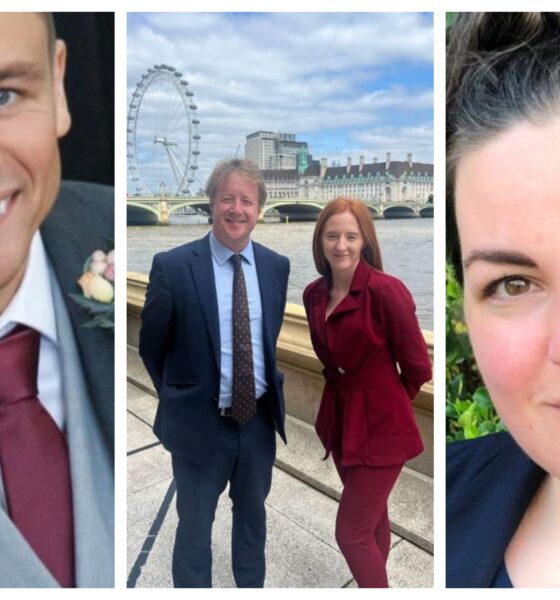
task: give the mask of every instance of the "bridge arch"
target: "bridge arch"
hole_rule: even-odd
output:
[[[434,214],[434,210],[433,205],[429,205],[422,207],[419,211],[419,213],[420,217],[425,218],[433,218]]]
[[[417,214],[414,209],[414,208],[406,204],[400,203],[399,204],[395,204],[384,207],[383,212],[383,216],[388,219],[395,218],[408,218],[417,216]]]
[[[263,212],[263,216],[272,209],[276,209],[280,214],[281,221],[288,217],[289,217],[290,221],[315,221],[324,206],[318,203],[301,201],[299,202],[291,202],[287,199],[282,202],[272,202],[266,205]]]
[[[194,199],[196,200],[191,200],[180,203],[174,204],[168,204],[168,210],[169,216],[181,209],[185,207],[190,207],[204,210],[205,211],[210,214],[210,209],[208,201],[204,202],[199,199]]]
[[[143,204],[137,203],[133,201],[127,201],[127,208],[133,207],[142,211],[147,211],[154,214],[159,220],[160,215],[159,211],[159,207],[157,208],[154,206],[147,204]],[[157,205],[157,202],[153,203]]]
[[[127,224],[132,225],[157,225],[160,221],[159,204],[156,208],[156,203],[152,204],[144,204],[127,201]]]
[[[380,215],[379,209],[376,207],[369,204],[365,203],[365,205],[368,210],[371,214],[372,218],[379,217]]]

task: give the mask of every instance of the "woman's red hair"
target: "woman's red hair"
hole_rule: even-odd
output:
[[[322,236],[326,223],[333,215],[349,211],[356,219],[364,241],[364,246],[362,250],[362,255],[366,262],[378,270],[383,271],[381,253],[373,222],[372,214],[363,202],[357,199],[337,198],[326,205],[319,215],[314,232],[312,245],[314,262],[317,270],[323,276],[330,272],[330,266],[325,256],[322,243]]]

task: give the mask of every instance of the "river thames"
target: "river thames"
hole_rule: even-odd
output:
[[[433,219],[394,219],[374,221],[382,251],[384,270],[402,280],[410,290],[416,302],[418,319],[423,329],[433,330]],[[258,224],[252,234],[252,239],[290,258],[291,266],[288,294],[288,302],[302,305],[302,292],[306,285],[318,276],[313,262],[311,244],[315,222],[301,222],[286,224]],[[160,252],[202,237],[210,230],[211,225],[172,225],[165,227],[128,227],[128,270],[140,273],[149,273],[153,255]]]

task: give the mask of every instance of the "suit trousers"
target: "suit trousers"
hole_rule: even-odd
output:
[[[172,565],[174,587],[199,588],[212,587],[212,563],[211,536],[216,507],[220,496],[229,482],[229,496],[232,502],[232,568],[237,587],[263,587],[265,575],[265,557],[266,523],[265,500],[270,490],[276,447],[275,432],[271,416],[260,401],[256,416],[242,426],[229,417],[220,417],[214,448],[208,459],[200,463],[194,463],[172,453],[172,466],[177,489],[176,503],[179,520],[176,533]]]
[[[338,544],[359,587],[364,588],[388,588],[386,565],[390,548],[390,538],[391,532],[387,504],[390,493],[395,484],[403,465],[380,467],[357,465],[345,467],[341,465],[340,453],[333,450],[333,459],[344,486],[337,515],[335,536]]]

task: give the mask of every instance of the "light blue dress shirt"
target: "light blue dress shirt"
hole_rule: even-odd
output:
[[[211,231],[209,240],[212,255],[214,275],[218,304],[221,352],[221,372],[219,402],[219,408],[231,407],[233,366],[232,353],[232,295],[234,267],[230,258],[235,253],[221,243]],[[259,284],[254,257],[252,241],[251,240],[241,253],[242,259],[242,267],[246,285],[249,309],[256,393],[256,397],[260,398],[267,390],[264,355],[262,309]]]

